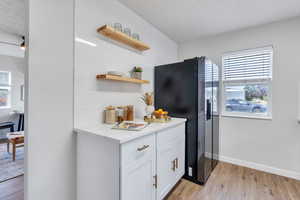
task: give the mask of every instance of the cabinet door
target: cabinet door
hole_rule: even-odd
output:
[[[159,149],[157,153],[157,175],[158,179],[157,196],[157,200],[160,200],[164,198],[172,188],[174,184],[175,165],[174,160],[175,162],[174,146],[170,143],[166,143],[163,147],[159,148],[157,149]]]
[[[124,170],[124,175],[123,177],[124,179],[122,187],[122,200],[155,200],[155,189],[153,185],[154,183],[154,178],[155,174],[152,172],[154,171],[153,166],[153,162],[155,162],[151,159],[149,159],[144,161],[135,163]]]
[[[157,200],[163,199],[171,190],[180,179],[184,173],[185,157],[185,124],[179,126],[162,131],[157,133],[157,171],[158,181],[157,196]]]
[[[124,159],[123,165],[121,167],[121,200],[156,200],[156,189],[154,185],[155,181],[156,169],[156,158],[155,135],[148,137],[135,141],[130,144],[126,145],[122,150],[122,159]]]
[[[185,172],[185,136],[184,134],[179,138],[178,139],[174,147],[176,151],[175,155],[176,165],[175,182],[177,182],[181,179]]]

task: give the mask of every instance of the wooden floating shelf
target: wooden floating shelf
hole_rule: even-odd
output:
[[[150,48],[149,46],[142,42],[138,40],[132,38],[125,34],[125,33],[118,31],[111,27],[107,25],[104,25],[97,30],[98,32],[99,33],[109,38],[124,44],[141,51],[149,50]]]
[[[150,82],[147,80],[142,80],[131,78],[118,76],[103,74],[101,74],[96,76],[97,79],[108,80],[117,81],[126,82],[140,84],[147,84]]]

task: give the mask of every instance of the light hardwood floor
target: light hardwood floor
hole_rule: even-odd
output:
[[[295,180],[247,168],[220,162],[212,174],[205,186],[200,186],[184,180],[183,179],[165,200],[300,200],[300,181]]]
[[[24,178],[25,177],[21,176],[1,183],[0,184],[0,200],[23,200],[24,198]]]
[[[200,186],[187,181],[183,180],[178,184],[166,199],[167,200],[300,200],[300,181],[266,173],[251,169],[220,162],[212,174],[205,186]],[[0,200],[23,200],[23,186],[24,178],[20,177],[0,184]]]

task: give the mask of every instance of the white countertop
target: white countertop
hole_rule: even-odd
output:
[[[96,135],[110,139],[114,141],[115,142],[122,144],[138,138],[141,137],[172,127],[182,124],[186,122],[186,119],[180,118],[171,118],[173,119],[169,122],[165,123],[153,123],[148,126],[147,127],[140,131],[131,131],[121,130],[111,129],[112,125],[100,125],[96,127],[81,127],[75,128],[75,132],[79,133],[80,134],[91,134]]]

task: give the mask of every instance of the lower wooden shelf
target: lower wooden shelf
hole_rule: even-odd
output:
[[[96,77],[97,79],[108,80],[116,81],[125,82],[140,84],[147,84],[150,82],[147,80],[142,80],[131,78],[118,76],[103,74],[98,74],[100,75],[96,75]]]

